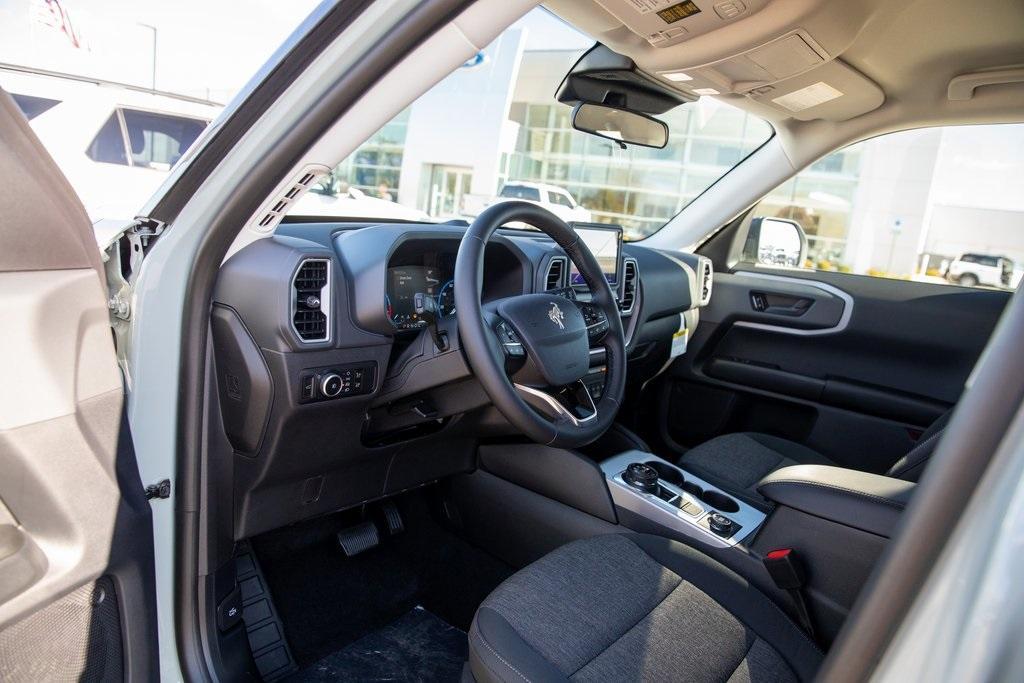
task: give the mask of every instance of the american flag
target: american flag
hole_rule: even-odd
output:
[[[74,48],[88,50],[90,49],[79,30],[75,28],[69,13],[59,0],[30,0],[30,22],[47,27],[63,34],[69,41]]]

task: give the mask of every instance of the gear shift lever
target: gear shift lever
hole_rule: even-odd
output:
[[[659,476],[657,470],[650,466],[644,463],[635,462],[629,464],[622,476],[623,480],[628,484],[641,491],[648,493],[656,494],[659,489]]]

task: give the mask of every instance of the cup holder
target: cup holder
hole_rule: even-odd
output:
[[[711,490],[706,490],[700,497],[703,502],[716,509],[722,512],[734,513],[739,511],[739,506],[737,502],[731,498],[721,493]]]
[[[668,464],[657,461],[649,461],[644,463],[657,471],[660,479],[681,488],[685,486],[684,478],[681,472],[676,468]]]
[[[659,478],[680,488],[685,492],[693,496],[709,506],[721,512],[730,513],[738,512],[740,508],[735,500],[724,494],[714,490],[706,490],[697,484],[685,479],[682,472],[677,468],[669,464],[657,461],[649,461],[644,463],[658,472]]]

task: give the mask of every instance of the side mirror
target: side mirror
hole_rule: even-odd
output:
[[[744,261],[767,265],[787,267],[801,267],[807,257],[808,241],[805,231],[798,222],[790,219],[767,217],[756,217],[751,222],[744,245],[742,257]]]
[[[589,103],[580,103],[573,109],[572,124],[575,129],[617,142],[624,148],[626,143],[663,149],[669,140],[669,130],[667,124],[649,115],[602,105]]]

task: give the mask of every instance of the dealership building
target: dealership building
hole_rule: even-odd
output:
[[[412,104],[339,166],[338,177],[373,195],[383,183],[398,201],[437,217],[472,216],[509,181],[530,181],[562,186],[599,221],[623,224],[628,237],[639,238],[660,227],[710,184],[760,145],[772,133],[765,123],[737,109],[704,98],[697,104],[680,107],[662,117],[672,130],[666,149],[618,148],[614,143],[570,129],[570,108],[554,101],[559,82],[580,54],[579,50],[526,50],[526,29],[509,30],[475,59]],[[909,275],[940,267],[943,261],[969,250],[1003,255],[1024,263],[1024,186],[1012,196],[986,196],[985,186],[1006,187],[1006,178],[963,178],[963,156],[997,145],[996,157],[1006,162],[993,173],[1024,179],[1024,125],[997,132],[991,127],[912,131],[865,142],[825,157],[771,193],[757,209],[760,214],[796,218],[808,232],[812,261],[845,270]]]

